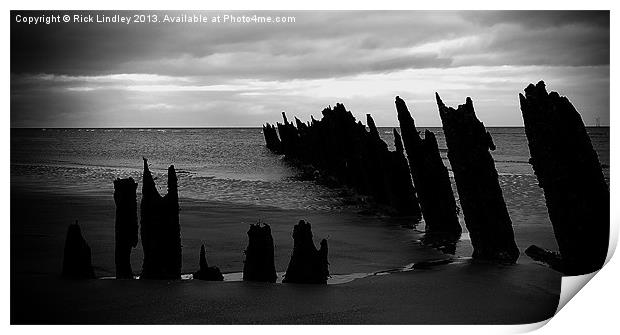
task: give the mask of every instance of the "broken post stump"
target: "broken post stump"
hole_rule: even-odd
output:
[[[247,233],[249,240],[248,245],[245,251],[245,256],[243,274],[243,281],[276,282],[277,276],[274,261],[274,246],[270,225],[260,223],[255,224],[251,224]]]
[[[420,137],[414,121],[404,101],[398,95],[395,100],[405,151],[407,155],[413,181],[418,197],[423,217],[426,223],[426,233],[460,235],[462,231],[457,214],[457,209],[447,169],[442,162],[437,142],[434,134],[426,129],[424,140]]]
[[[304,220],[300,220],[298,224],[294,226],[293,232],[294,246],[293,251],[283,282],[288,283],[322,284],[326,284],[329,274],[327,256],[328,251],[327,242],[324,238],[321,242],[321,246],[318,251],[314,245],[310,222],[306,223]]]
[[[91,250],[85,239],[83,238],[80,227],[77,220],[74,224],[69,224],[65,241],[62,273],[62,277],[74,279],[88,279],[95,278],[95,276],[91,261]]]
[[[168,193],[162,197],[157,190],[155,183],[147,164],[147,159],[143,157],[144,163],[140,231],[144,253],[144,258],[141,279],[180,279],[182,262],[177,179],[173,164],[168,169]]]
[[[489,151],[496,149],[491,136],[476,116],[472,101],[468,96],[465,104],[459,105],[457,109],[447,107],[436,92],[436,98],[448,150],[448,155],[454,176],[465,221],[474,249],[472,257],[476,259],[492,260],[509,263],[515,263],[519,256],[519,251],[515,241],[512,225],[499,183],[494,161]]]
[[[138,240],[138,230],[137,207],[136,190],[138,184],[131,178],[121,179],[117,178],[114,182],[114,198],[116,207],[115,230],[115,254],[116,278],[133,278],[133,274],[130,259],[131,249],[137,246]]]
[[[547,93],[544,82],[540,81],[537,85],[530,84],[525,90],[525,95],[519,94],[521,108],[530,154],[530,161],[540,186],[543,190],[548,211],[564,266],[564,273],[570,275],[580,275],[599,270],[603,265],[607,255],[610,219],[610,195],[597,154],[593,148],[580,114],[566,97],[561,96],[555,92]]]
[[[223,276],[221,273],[219,268],[214,266],[209,268],[206,258],[205,248],[204,245],[201,245],[200,253],[199,266],[199,270],[193,274],[193,278],[195,279],[207,281],[223,281]]]

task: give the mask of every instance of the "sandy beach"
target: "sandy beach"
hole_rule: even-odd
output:
[[[84,235],[91,247],[93,263],[97,277],[114,276],[114,204],[112,196],[106,192],[58,193],[44,187],[38,189],[11,187],[11,322],[15,324],[128,324],[132,323],[273,324],[414,324],[528,323],[542,321],[552,316],[558,304],[561,274],[522,255],[517,264],[511,266],[473,262],[467,258],[472,251],[466,233],[457,245],[457,262],[429,269],[370,276],[341,284],[323,286],[234,282],[113,280],[99,279],[80,281],[62,280],[59,275],[62,264],[62,254],[67,225],[78,218]],[[287,210],[271,207],[181,199],[181,229],[183,252],[183,273],[190,273],[198,269],[198,253],[201,243],[206,243],[208,263],[221,267],[223,273],[242,272],[248,225],[259,219],[271,225],[274,236],[276,271],[285,271],[292,249],[291,227],[301,218],[312,222],[315,241],[327,237],[330,245],[329,263],[331,275],[361,274],[400,268],[412,263],[453,257],[420,244],[421,232],[405,227],[410,220],[360,214],[349,211],[334,212]],[[532,243],[553,249],[555,242],[549,225],[527,225],[532,215],[520,217],[514,213],[536,213],[520,202],[507,201],[515,224],[516,241],[522,251]],[[140,244],[132,253],[132,268],[136,274],[141,270],[142,251]]]

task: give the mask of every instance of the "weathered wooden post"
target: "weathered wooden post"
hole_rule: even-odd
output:
[[[144,158],[143,186],[142,191],[140,231],[144,253],[144,258],[141,279],[179,279],[181,275],[181,266],[182,261],[177,180],[176,174],[173,164],[168,169],[168,193],[162,197],[157,190],[152,176],[149,170],[146,158]]]
[[[193,274],[193,279],[208,281],[223,281],[223,276],[221,273],[219,268],[214,266],[209,268],[206,258],[206,254],[204,245],[201,245],[199,263],[199,270]]]
[[[555,92],[547,93],[544,82],[540,81],[537,85],[530,84],[525,90],[525,95],[519,95],[522,114],[531,157],[530,161],[541,188],[543,188],[548,211],[562,259],[564,273],[571,275],[578,275],[592,272],[601,268],[606,258],[609,239],[610,211],[610,195],[597,154],[594,150],[580,115],[568,99]]]
[[[293,232],[294,246],[290,261],[283,281],[285,283],[326,284],[329,274],[327,256],[328,250],[327,241],[323,238],[319,251],[315,247],[310,223],[306,223],[304,220],[300,220],[298,224],[294,226]]]
[[[138,185],[131,177],[124,179],[117,178],[114,182],[114,198],[116,207],[115,230],[115,253],[116,279],[125,278],[133,278],[133,274],[130,259],[131,249],[137,246],[138,240],[138,230],[137,207],[136,190]]]
[[[282,145],[277,133],[276,127],[267,123],[263,127],[263,133],[265,140],[267,148],[275,153],[280,153],[282,149]]]
[[[92,267],[91,258],[91,250],[83,236],[79,225],[76,219],[75,224],[70,224],[68,228],[65,242],[63,262],[62,276],[66,278],[77,279],[86,279],[95,278],[94,272]]]
[[[395,100],[405,151],[406,151],[413,180],[418,196],[423,217],[426,223],[427,233],[438,233],[454,235],[460,235],[462,230],[457,215],[457,210],[448,172],[441,159],[436,139],[433,133],[426,130],[424,140],[419,135],[412,117],[404,101],[398,95]]]
[[[457,109],[445,106],[437,93],[436,98],[442,123],[448,151],[448,155],[454,176],[465,221],[474,249],[472,258],[492,260],[510,263],[515,263],[519,256],[519,251],[515,243],[512,225],[499,183],[494,161],[489,151],[496,149],[491,136],[476,116],[472,101],[468,96],[465,104],[459,105]]]
[[[394,127],[393,131],[395,148],[395,152],[390,152],[392,169],[391,168],[392,178],[392,183],[391,188],[393,192],[392,206],[396,209],[397,213],[404,215],[410,215],[418,218],[418,221],[422,216],[418,200],[415,189],[413,185],[409,168],[407,161],[404,155],[404,149],[401,137],[397,130]]]
[[[245,251],[245,258],[243,272],[243,281],[275,282],[277,278],[274,261],[274,244],[269,225],[257,223],[251,225],[247,233],[249,240],[248,245]]]

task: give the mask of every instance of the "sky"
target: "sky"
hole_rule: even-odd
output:
[[[418,126],[442,126],[433,93],[438,92],[445,104],[455,107],[471,96],[479,119],[489,126],[523,126],[517,95],[529,84],[544,80],[549,91],[555,91],[569,98],[587,125],[609,125],[610,45],[609,12],[562,11],[265,11],[85,12],[13,12],[11,16],[11,127],[260,127],[263,123],[281,121],[281,111],[304,120],[320,117],[323,108],[341,102],[365,123],[365,114],[371,113],[378,126],[398,126],[394,101],[396,95],[404,98]],[[188,23],[161,22],[166,14],[171,18],[198,15],[211,19],[217,15],[276,17],[294,17],[294,23],[232,23],[228,22]],[[157,16],[158,23],[73,23],[74,15],[131,16],[137,13]],[[22,22],[23,18],[70,14],[70,23],[30,24]]]

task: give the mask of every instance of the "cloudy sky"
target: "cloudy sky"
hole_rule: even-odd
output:
[[[16,15],[40,15],[44,13],[11,12],[11,127],[253,127],[279,120],[281,110],[305,120],[318,115],[325,106],[341,102],[359,118],[370,112],[379,126],[397,126],[394,98],[397,94],[405,99],[418,125],[440,126],[434,95],[437,91],[447,105],[463,104],[467,95],[472,98],[479,118],[488,126],[522,126],[517,95],[531,82],[545,80],[548,88],[568,97],[581,113],[586,124],[609,123],[609,12],[525,12],[521,11],[447,12],[410,11],[302,12],[221,12],[167,12],[172,16],[181,14],[226,15],[295,16],[295,22],[278,24],[240,23],[175,24],[171,23],[139,24],[68,23],[27,25],[16,21]],[[105,12],[109,16],[134,14],[130,12]]]

